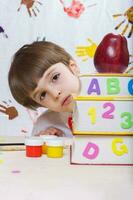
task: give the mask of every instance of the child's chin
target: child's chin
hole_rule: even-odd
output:
[[[72,112],[74,107],[74,104],[72,103],[68,105],[63,109],[63,112]]]

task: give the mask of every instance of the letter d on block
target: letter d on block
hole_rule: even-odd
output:
[[[124,154],[128,153],[128,150],[126,145],[122,144],[121,144],[120,149],[119,148],[118,150],[117,143],[123,143],[123,139],[119,138],[115,138],[112,142],[112,150],[114,153],[115,154],[118,156],[122,156]]]
[[[82,155],[88,159],[92,160],[93,159],[94,159],[98,156],[99,152],[99,148],[96,144],[89,142],[85,148]],[[93,151],[92,153],[88,152],[90,151],[91,148]]]

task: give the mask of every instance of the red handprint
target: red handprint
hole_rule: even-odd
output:
[[[66,8],[64,0],[60,0],[61,4],[63,5],[64,11],[65,12],[66,12],[68,16],[75,18],[79,18],[83,12],[84,12],[86,8],[91,7],[96,5],[97,4],[93,4],[86,6],[84,6],[86,5],[82,3],[78,0],[72,0],[71,5],[67,7]]]
[[[82,14],[85,9],[84,5],[79,1],[77,0],[72,0],[72,2],[70,6],[71,7],[65,7],[64,2],[65,1],[60,0],[60,1],[63,5],[64,6],[64,10],[67,14],[68,16],[76,18],[79,18],[81,14]]]

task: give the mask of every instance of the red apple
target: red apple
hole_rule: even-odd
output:
[[[105,36],[101,42],[98,46],[95,53],[94,58],[94,64],[98,72],[103,73],[123,73],[128,66],[129,60],[129,54],[127,45],[127,41],[125,37],[121,35],[115,35],[111,33],[110,33],[106,35]]]

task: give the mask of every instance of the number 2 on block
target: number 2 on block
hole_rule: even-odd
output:
[[[103,103],[103,108],[107,108],[108,106],[109,109],[101,115],[103,116],[101,117],[108,119],[113,119],[114,117],[114,115],[110,114],[114,112],[115,108],[114,104],[113,104],[109,102],[108,102],[104,104]]]
[[[96,122],[96,111],[95,107],[90,107],[88,113],[88,114],[90,117],[91,124],[95,124]]]

